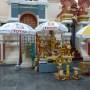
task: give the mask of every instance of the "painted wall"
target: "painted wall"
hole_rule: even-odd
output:
[[[11,9],[10,11],[10,6],[7,2],[7,0],[0,0],[0,21],[2,22],[6,22],[8,18],[9,16],[10,18]]]
[[[40,17],[38,18],[43,18],[44,20],[45,16],[45,5],[25,5],[15,4],[11,4],[11,17],[17,17],[24,12],[28,11],[38,16]]]
[[[34,14],[40,14],[38,15],[42,18],[45,18],[46,16],[46,19],[54,20],[56,17],[59,11],[59,6],[57,1],[59,0],[48,0],[49,2],[50,3],[46,6],[46,10],[44,13],[44,5],[42,9],[41,6],[39,6],[38,7],[36,11],[35,9],[32,10],[36,13]],[[20,8],[17,10],[15,10],[15,8],[13,5],[12,7],[14,7],[12,10],[10,5],[10,4],[7,3],[8,0],[1,0],[0,3],[0,21],[2,17],[4,19],[2,21],[6,20],[5,21],[10,18],[12,16],[13,17],[15,17],[15,15],[18,16],[18,14],[25,10],[26,8],[22,9]],[[29,11],[30,9],[27,8]],[[39,9],[38,10],[39,7],[41,8]],[[11,13],[11,11],[12,11],[12,12]],[[45,14],[45,15],[44,16],[44,14]],[[9,18],[8,18],[8,17],[9,17]]]
[[[89,16],[90,14],[90,8],[89,6],[88,10]]]
[[[49,20],[55,20],[56,16],[57,16],[57,14],[61,11],[61,8],[59,7],[59,2],[60,0],[48,0],[49,3],[48,3],[48,5],[46,6],[45,16],[46,16],[46,19],[49,19]],[[0,0],[0,21],[3,21],[3,22],[7,21],[11,17],[11,5],[7,3],[8,0]],[[88,9],[88,11],[90,15],[90,9]],[[39,13],[42,13],[39,11]],[[42,9],[42,8],[41,8]],[[42,14],[41,14],[42,15]],[[42,16],[41,17],[42,17]]]
[[[61,10],[59,6],[59,3],[54,2],[50,2],[46,8],[46,18],[50,20],[55,20],[57,15],[58,15]]]

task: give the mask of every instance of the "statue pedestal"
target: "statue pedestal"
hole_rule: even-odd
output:
[[[25,68],[32,67],[32,64],[30,58],[26,58],[24,53],[23,55],[22,53],[22,62],[20,66],[21,68]]]

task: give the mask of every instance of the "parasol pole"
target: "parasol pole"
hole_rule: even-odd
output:
[[[19,65],[21,65],[22,61],[22,51],[21,40],[21,33],[19,36]]]
[[[3,48],[4,48],[3,45],[3,41],[1,41],[1,60],[2,62],[4,58],[3,51],[4,51]]]

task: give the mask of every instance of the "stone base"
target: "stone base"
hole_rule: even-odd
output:
[[[32,67],[32,64],[30,59],[27,59],[23,60],[23,61],[20,66],[21,68],[25,68]]]
[[[6,64],[17,64],[17,59],[5,59],[3,62]]]

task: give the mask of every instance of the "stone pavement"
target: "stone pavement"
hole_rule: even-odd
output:
[[[85,77],[81,80],[71,80],[63,81],[59,81],[55,79],[53,74],[47,73],[40,73],[36,72],[29,68],[28,69],[24,69],[16,70],[15,65],[0,65],[0,90],[90,90],[90,77]]]

